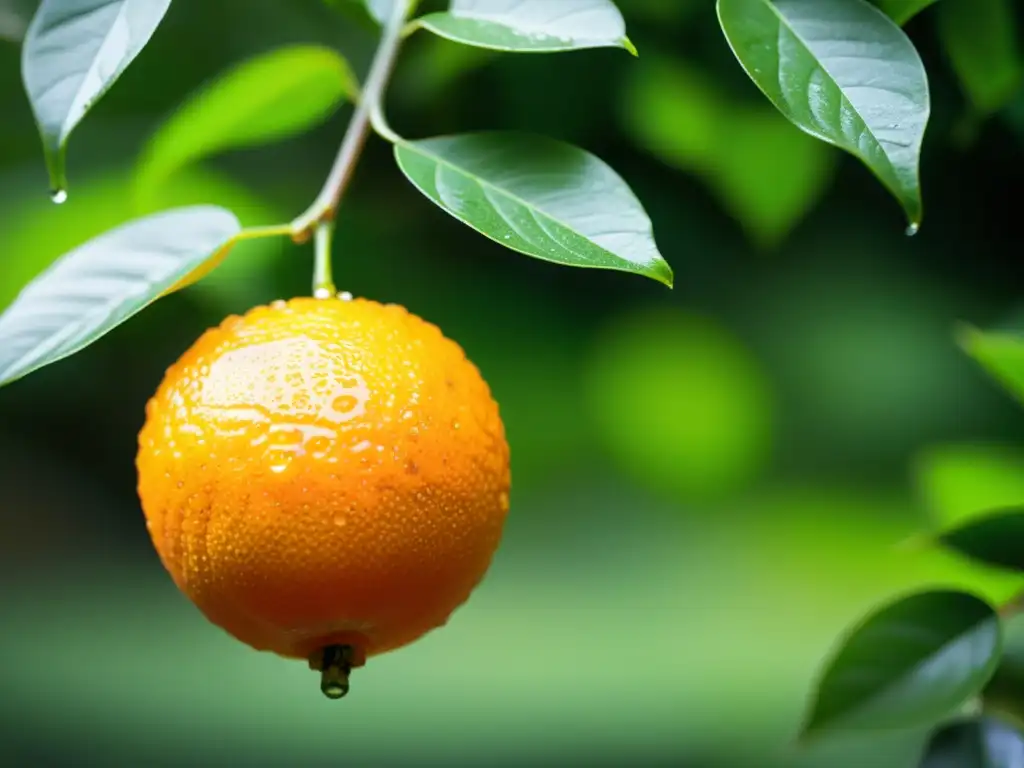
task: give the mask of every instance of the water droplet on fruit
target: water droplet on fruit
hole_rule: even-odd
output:
[[[270,464],[269,468],[274,474],[279,474],[285,471],[290,464],[290,458],[286,456],[279,456],[277,460]]]
[[[309,453],[315,458],[322,458],[330,451],[332,444],[332,440],[324,436],[318,436],[309,440],[306,447]]]
[[[314,298],[319,300],[328,299],[332,297],[332,291],[328,288],[323,287],[319,287],[314,290],[313,295]]]
[[[51,190],[50,195],[50,199],[54,204],[61,205],[67,201],[68,195],[66,189],[60,188]]]
[[[351,301],[353,298],[353,294],[347,291],[342,291],[337,294],[337,298],[343,301]]]

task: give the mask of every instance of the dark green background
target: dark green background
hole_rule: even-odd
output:
[[[446,628],[357,672],[349,698],[328,703],[305,665],[255,653],[207,623],[177,592],[152,551],[135,494],[134,448],[145,402],[168,365],[208,326],[258,303],[309,292],[312,252],[280,242],[244,245],[206,282],[159,302],[79,355],[0,391],[0,755],[13,764],[122,765],[688,765],[730,768],[910,768],[921,734],[853,737],[800,753],[790,746],[816,672],[839,632],[871,606],[913,586],[962,585],[999,598],[1016,584],[939,553],[895,546],[928,523],[929,505],[912,472],[924,450],[943,443],[1004,443],[1010,496],[1024,496],[1024,414],[954,346],[956,320],[995,326],[1014,316],[1024,289],[1017,200],[1024,162],[1011,114],[964,131],[965,105],[926,13],[907,26],[930,72],[934,105],[922,163],[926,215],[920,235],[906,238],[900,208],[860,164],[831,150],[815,153],[809,177],[823,179],[807,215],[776,243],[731,216],[730,198],[678,159],[701,105],[675,101],[664,71],[699,73],[730,108],[735,124],[776,119],[727,49],[709,1],[624,0],[620,4],[641,57],[606,49],[547,56],[485,55],[418,33],[407,45],[387,104],[394,129],[411,138],[487,127],[538,131],[578,144],[610,161],[644,201],[677,280],[674,291],[635,276],[558,267],[503,250],[442,213],[404,181],[383,141],[371,141],[341,210],[334,265],[339,289],[408,306],[462,344],[490,382],[505,416],[513,454],[514,493],[506,538],[486,582]],[[175,3],[152,42],[70,140],[70,200],[59,209],[48,202],[42,155],[19,77],[19,44],[0,40],[0,307],[61,252],[134,215],[128,191],[132,166],[147,137],[184,97],[229,65],[288,42],[337,44],[363,73],[374,43],[374,33],[327,9],[320,0],[210,0]],[[247,225],[285,222],[306,207],[323,181],[349,112],[347,108],[307,136],[211,160],[177,178],[164,203],[209,202],[231,206]],[[782,148],[760,130],[736,130],[724,144],[739,164],[756,213],[787,183],[788,126],[772,125]],[[959,505],[970,506],[972,489],[953,479]],[[663,108],[638,113],[643,93]]]

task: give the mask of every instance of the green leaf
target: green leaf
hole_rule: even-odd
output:
[[[1008,332],[983,332],[969,326],[964,326],[957,332],[957,340],[962,349],[977,361],[989,375],[1011,393],[1019,400],[1024,401],[1024,336]]]
[[[43,0],[29,27],[22,52],[22,76],[42,138],[52,188],[57,197],[66,188],[65,159],[67,139],[87,112],[111,86],[149,41],[170,5],[170,0]]]
[[[64,255],[27,286],[0,317],[0,386],[81,350],[170,290],[211,257],[217,257],[232,245],[241,228],[233,213],[210,205],[181,208],[139,219],[112,230]]]
[[[1017,42],[1017,30],[1015,9],[1009,0],[944,0],[937,10],[938,34],[948,57],[966,95],[979,116],[988,116],[999,110],[1012,100],[1021,85],[1022,75],[1022,62]]]
[[[918,53],[903,31],[880,11],[863,0],[718,0],[718,18],[734,54],[755,83],[781,112],[803,130],[856,156],[869,168],[902,205],[915,232],[923,215],[919,176],[920,151],[930,114],[930,98],[926,74]]]
[[[898,24],[902,26],[924,9],[933,4],[937,0],[873,0],[871,1]]]
[[[504,51],[537,53],[566,51],[600,47],[621,47],[636,55],[636,50],[626,36],[624,18],[611,0],[487,0],[451,0],[449,11],[428,14],[416,20],[415,24],[459,43]]]
[[[1024,510],[1016,509],[989,511],[975,517],[963,524],[940,533],[939,541],[945,546],[984,564],[1017,571],[1024,571]]]
[[[952,722],[938,729],[928,741],[920,768],[1024,768],[1024,736],[1010,725],[992,717],[981,718]]]
[[[1001,648],[1001,626],[993,607],[973,595],[952,591],[934,591],[914,594],[894,602],[872,614],[849,634],[821,677],[811,711],[803,730],[803,736],[834,730],[859,730],[913,727],[928,724],[947,715],[985,686],[998,664]]]
[[[714,83],[675,61],[644,58],[637,66],[624,103],[623,114],[628,130],[639,144],[670,165],[700,177],[729,213],[740,222],[750,239],[763,248],[776,247],[811,209],[831,179],[836,151],[800,131],[767,103],[750,104],[729,100]]]
[[[136,193],[143,199],[155,194],[171,175],[190,164],[221,151],[251,147],[292,136],[325,120],[346,100],[357,98],[358,86],[348,63],[330,48],[308,45],[296,45],[277,49],[245,61],[223,74],[183,104],[152,138],[145,149],[137,172]]]
[[[513,250],[548,261],[571,266],[619,270],[648,276],[671,287],[672,270],[657,250],[650,221],[640,202],[621,178],[603,161],[580,149],[549,138],[527,134],[486,132],[395,143],[395,156],[401,170],[420,191],[448,213],[493,240]]]

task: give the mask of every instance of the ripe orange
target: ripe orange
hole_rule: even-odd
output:
[[[502,535],[510,486],[509,451],[500,414],[487,385],[461,348],[433,326],[399,306],[361,300],[299,298],[255,308],[208,331],[171,367],[148,405],[137,458],[139,496],[156,551],[177,585],[209,619],[246,644],[287,657],[309,659],[312,667],[324,670],[325,694],[344,695],[349,667],[363,665],[367,657],[403,646],[444,623],[483,578]]]

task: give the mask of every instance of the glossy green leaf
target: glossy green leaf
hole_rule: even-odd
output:
[[[983,688],[998,665],[1001,648],[1001,627],[995,610],[979,598],[962,592],[936,591],[919,593],[897,600],[872,614],[848,635],[822,675],[803,733],[804,737],[824,731],[902,728],[928,724],[947,715]]]
[[[920,768],[1024,768],[1024,736],[1012,726],[998,719],[990,717],[956,721],[945,725],[935,732],[926,745]]]
[[[873,0],[871,1],[897,23],[901,26],[929,6],[933,4],[937,0]]]
[[[718,0],[718,17],[731,48],[749,76],[779,110],[803,130],[858,157],[902,204],[913,230],[920,224],[923,212],[919,176],[920,151],[930,114],[929,88],[923,64],[911,41],[891,19],[863,0]]]
[[[330,48],[308,45],[296,45],[277,49],[245,61],[222,75],[183,104],[152,138],[145,149],[137,172],[136,193],[143,198],[156,193],[169,176],[182,168],[217,152],[255,146],[292,136],[325,120],[345,101],[357,98],[358,84],[346,60]]]
[[[939,536],[940,543],[972,559],[988,565],[1024,572],[1024,508],[983,512],[963,524],[941,532]]]
[[[799,130],[769,105],[732,101],[712,81],[674,61],[643,58],[636,67],[624,101],[623,114],[627,128],[637,142],[667,164],[700,177],[724,207],[740,223],[750,239],[758,245],[769,248],[778,245],[810,210],[831,180],[836,151]]]
[[[107,232],[63,256],[28,285],[0,317],[0,384],[5,384],[78,351],[113,329],[169,290],[212,257],[216,257],[232,245],[241,228],[233,213],[210,205],[176,209],[139,219]]]
[[[488,132],[399,142],[395,146],[395,157],[402,171],[419,190],[448,213],[493,240],[513,250],[548,261],[571,266],[619,270],[647,276],[671,286],[673,272],[658,251],[649,218],[630,188],[607,164],[583,150],[549,138],[527,134]]]
[[[977,361],[990,376],[1020,400],[1024,401],[1024,335],[1007,332],[984,332],[965,325],[957,334],[957,339],[962,349]]]
[[[635,49],[626,36],[625,23],[619,10],[610,0],[460,0],[452,0],[448,11],[428,14],[416,20],[417,25],[459,43],[512,52],[555,52],[600,47],[621,47],[635,54]]]
[[[170,5],[170,0],[43,0],[28,29],[22,52],[22,76],[42,138],[52,188],[58,197],[66,187],[65,170],[66,144],[70,135],[86,113],[111,86],[149,41]]]
[[[1024,67],[1017,42],[1018,33],[1015,9],[1011,0],[944,0],[936,9],[938,33],[944,49],[966,95],[978,115],[987,116],[999,110],[1011,100],[1020,88]]]

